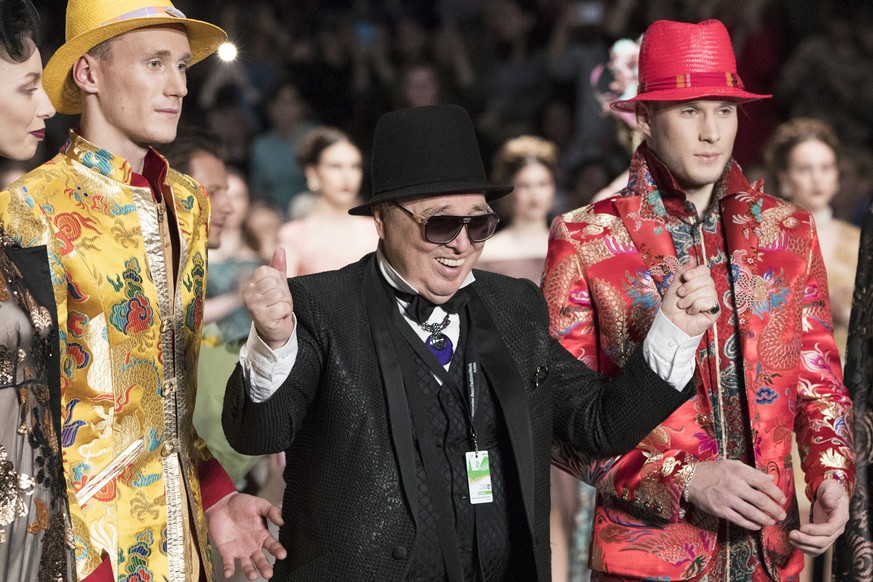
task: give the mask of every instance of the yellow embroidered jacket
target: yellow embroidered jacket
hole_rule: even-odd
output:
[[[226,478],[196,434],[192,425],[205,276],[209,206],[205,191],[192,179],[168,168],[165,160],[152,150],[147,156],[167,178],[152,186],[161,190],[163,201],[157,203],[149,186],[137,186],[129,163],[73,133],[59,155],[21,179],[0,196],[0,219],[22,247],[46,245],[57,308],[61,372],[62,442],[78,576],[84,579],[108,556],[116,580],[185,580],[191,572],[192,550],[199,547],[200,556],[209,556],[199,472],[205,482],[221,482]],[[171,236],[178,236],[178,266],[174,268]],[[210,560],[201,560],[210,580]]]

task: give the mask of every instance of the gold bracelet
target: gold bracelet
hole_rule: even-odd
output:
[[[685,503],[690,503],[689,496],[689,487],[692,480],[694,476],[698,463],[699,462],[693,462],[690,466],[690,470],[688,471],[688,475],[685,481],[682,494],[682,498]]]

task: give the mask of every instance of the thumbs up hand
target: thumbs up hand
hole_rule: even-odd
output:
[[[705,332],[718,318],[720,309],[715,284],[709,269],[706,265],[698,265],[695,258],[691,257],[675,274],[668,288],[663,297],[661,309],[671,322],[690,336],[696,336]]]
[[[286,344],[294,330],[293,303],[286,275],[286,258],[284,249],[280,247],[274,252],[270,266],[262,266],[255,270],[249,280],[242,288],[243,301],[252,318],[259,337],[272,349],[278,349]]]

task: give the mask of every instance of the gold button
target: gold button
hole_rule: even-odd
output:
[[[160,328],[161,333],[167,333],[171,331],[172,327],[172,320],[170,319],[166,319],[161,321]]]
[[[169,457],[174,451],[174,445],[172,441],[168,441],[163,444],[161,451],[161,455],[164,457]]]
[[[163,394],[166,398],[167,397],[172,395],[175,389],[176,384],[175,379],[171,379],[166,381],[162,384]]]

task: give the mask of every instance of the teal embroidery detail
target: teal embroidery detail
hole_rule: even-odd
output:
[[[112,326],[120,332],[129,335],[146,331],[154,324],[154,312],[150,302],[144,293],[142,286],[142,280],[139,263],[135,257],[125,262],[125,270],[122,274],[125,284],[125,299],[113,305],[109,319]]]
[[[109,211],[112,216],[121,216],[128,215],[134,213],[136,209],[135,205],[131,204],[122,205],[115,203],[110,206],[110,211]]]
[[[141,474],[138,474],[132,483],[134,487],[145,487],[154,483],[161,479],[161,473],[156,473],[154,474],[145,475]]]
[[[762,220],[762,212],[763,198],[759,198],[752,206],[750,209],[750,212],[755,219],[757,223],[761,224]]]
[[[105,149],[101,149],[94,151],[88,151],[82,159],[82,164],[91,169],[95,169],[105,176],[109,176],[112,172],[111,162],[113,155]]]
[[[203,308],[203,292],[205,273],[205,262],[201,253],[197,252],[192,259],[194,267],[191,271],[191,278],[185,280],[185,285],[188,291],[194,293],[194,301],[189,304],[186,311],[186,317],[185,321],[187,326],[191,331],[195,331],[202,320]]]
[[[646,195],[647,202],[651,205],[654,214],[660,217],[666,217],[667,213],[659,190],[655,189],[650,192]]]
[[[106,277],[107,281],[113,288],[114,292],[118,292],[123,288],[123,283],[120,275],[116,273],[115,278],[116,279],[112,279],[108,274]]]

